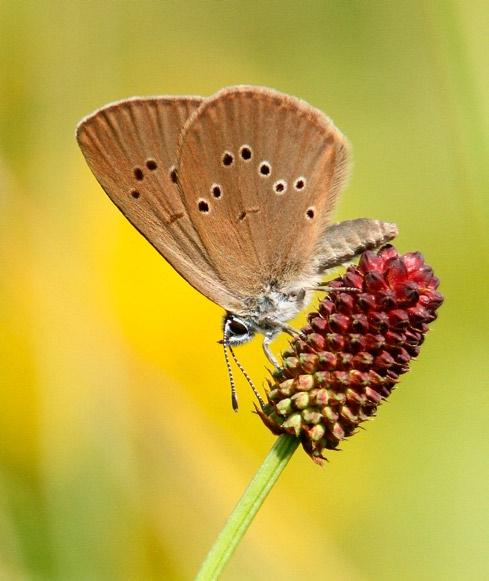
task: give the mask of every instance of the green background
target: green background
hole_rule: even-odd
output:
[[[352,142],[355,162],[352,180],[338,207],[337,219],[370,217],[397,222],[401,232],[396,246],[403,252],[420,249],[441,279],[446,301],[417,361],[379,416],[320,469],[298,450],[228,567],[222,579],[445,580],[488,579],[488,308],[488,225],[489,13],[485,1],[344,1],[43,2],[4,0],[0,5],[0,578],[5,579],[113,580],[190,579],[238,497],[274,440],[251,411],[252,395],[240,379],[240,414],[231,412],[226,373],[219,345],[221,311],[186,284],[115,210],[91,175],[74,141],[74,127],[81,117],[110,101],[134,95],[175,94],[211,94],[223,86],[241,83],[263,84],[299,96],[328,113]],[[240,350],[240,359],[260,385],[265,363],[258,340]]]

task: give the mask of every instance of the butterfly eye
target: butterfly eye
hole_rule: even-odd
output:
[[[236,336],[240,336],[247,335],[249,331],[247,326],[243,323],[240,321],[236,319],[231,319],[228,328],[231,334]]]

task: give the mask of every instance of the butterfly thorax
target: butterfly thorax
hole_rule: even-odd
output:
[[[230,344],[241,344],[251,339],[257,332],[271,338],[288,327],[287,322],[292,319],[310,303],[313,292],[311,288],[318,283],[315,279],[295,288],[279,289],[272,282],[263,293],[242,302],[247,305],[247,309],[236,313],[228,312],[224,319],[224,330]]]

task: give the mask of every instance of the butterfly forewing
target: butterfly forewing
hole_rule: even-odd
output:
[[[130,221],[188,282],[211,299],[228,308],[236,306],[233,297],[224,289],[214,271],[210,260],[192,224],[177,187],[176,160],[178,138],[184,124],[190,115],[200,106],[202,99],[198,97],[157,97],[130,99],[106,106],[83,120],[78,127],[77,139],[92,171],[108,195]]]
[[[335,200],[346,175],[347,145],[343,137],[328,118],[302,101],[268,89],[242,86],[223,90],[205,101],[186,123],[181,137],[178,158],[179,183],[185,206],[212,266],[229,290],[240,299],[253,296],[271,284],[283,289],[294,280],[311,273],[315,245],[329,223]]]

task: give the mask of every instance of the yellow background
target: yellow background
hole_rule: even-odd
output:
[[[373,217],[397,222],[401,231],[397,245],[401,251],[421,250],[440,276],[446,301],[416,363],[376,418],[321,470],[298,450],[229,565],[222,579],[443,580],[488,579],[488,441],[488,233],[489,18],[486,2],[241,1],[131,2],[2,0],[0,12],[0,579],[78,580],[191,579],[230,510],[274,440],[251,410],[252,395],[238,374],[241,412],[231,412],[226,371],[218,344],[222,312],[185,283],[115,209],[91,175],[74,140],[77,120],[105,103],[133,95],[210,94],[225,85],[244,83],[264,84],[301,97],[328,113],[353,143],[355,162],[352,180],[339,205],[336,218]],[[238,351],[243,364],[261,386],[265,363],[258,340]]]

